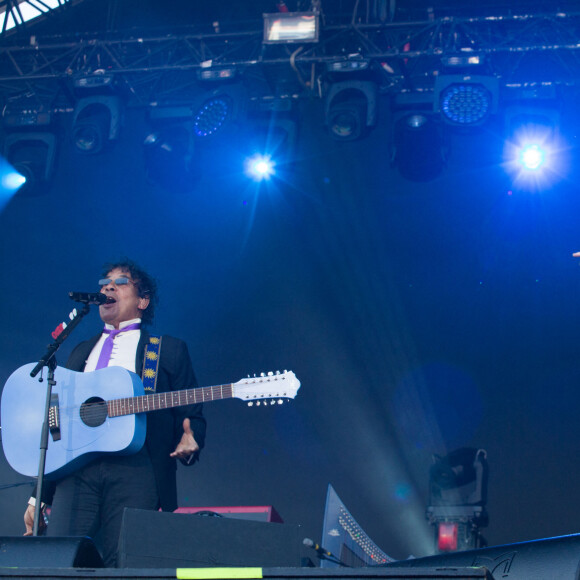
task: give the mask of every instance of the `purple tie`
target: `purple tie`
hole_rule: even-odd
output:
[[[138,329],[141,327],[140,323],[134,323],[121,329],[104,329],[104,333],[108,334],[108,335],[104,342],[96,367],[97,370],[108,366],[114,343],[115,336],[123,332]]]

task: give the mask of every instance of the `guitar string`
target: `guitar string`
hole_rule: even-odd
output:
[[[106,416],[110,416],[108,412],[111,406],[136,408],[138,413],[182,406],[216,400],[214,393],[218,388],[221,392],[221,396],[217,400],[233,396],[233,389],[231,384],[191,389],[185,389],[174,391],[114,399],[107,401],[98,401],[65,407],[58,407],[62,412],[82,410],[82,416],[86,419],[96,418],[103,415],[102,409],[107,408]],[[127,416],[136,412],[127,411]],[[229,393],[223,394],[223,390],[229,390]],[[197,393],[202,393],[200,397]]]
[[[217,389],[221,389],[222,393],[218,400],[233,397],[233,389],[234,383],[219,385],[189,389],[185,389],[174,391],[129,397],[123,397],[119,399],[112,399],[108,401],[99,401],[66,407],[58,407],[64,413],[83,408],[82,416],[87,420],[97,418],[103,415],[102,409],[105,405],[107,409],[106,416],[110,416],[108,412],[111,405],[123,406],[127,405],[127,401],[137,401],[133,406],[138,408],[136,413],[141,413],[150,411],[176,407],[199,403],[215,401],[214,392]],[[288,395],[285,393],[279,393],[260,397],[260,401],[270,398],[283,398]],[[178,394],[178,402],[175,404],[167,404],[167,394],[173,398]],[[273,378],[272,382],[280,380],[285,380],[285,376]],[[225,397],[223,394],[223,389],[232,390]],[[133,414],[136,412],[129,411],[125,413],[121,413],[121,416]],[[162,406],[158,406],[162,398],[165,400]],[[189,396],[193,396],[193,401],[186,401]],[[198,393],[201,393],[201,397],[197,397]],[[145,406],[145,401],[149,402]],[[143,408],[139,409],[139,405]]]

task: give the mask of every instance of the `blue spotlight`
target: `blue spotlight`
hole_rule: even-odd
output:
[[[256,154],[246,160],[245,171],[248,176],[256,181],[268,180],[271,176],[275,174],[275,164],[268,155],[267,156]]]
[[[14,170],[8,172],[3,174],[0,179],[2,189],[10,192],[14,192],[16,191],[27,182],[26,177]]]
[[[27,185],[28,178],[25,171],[19,171],[15,168],[7,161],[4,158],[0,157],[0,198],[3,203],[17,193],[20,188],[29,186]],[[33,181],[33,175],[29,176]]]
[[[555,107],[532,104],[525,106],[519,105],[506,109],[506,121],[507,137],[504,148],[504,165],[507,171],[513,175],[513,185],[523,191],[545,191],[564,175],[567,163],[565,147],[559,134],[560,117],[559,110]]]
[[[519,160],[524,169],[534,171],[541,169],[543,167],[546,160],[546,151],[539,144],[530,144],[522,147],[520,151]]]

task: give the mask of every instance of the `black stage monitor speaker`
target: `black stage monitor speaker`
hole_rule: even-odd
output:
[[[385,566],[389,568],[403,568],[484,567],[488,569],[496,579],[505,578],[512,580],[578,580],[580,569],[580,534],[565,536],[466,551],[455,552],[410,560],[399,561]]]
[[[220,506],[218,507],[180,507],[173,513],[197,513],[204,512],[215,513],[224,517],[257,521],[284,523],[282,519],[276,510],[273,506]]]
[[[125,509],[119,543],[119,568],[128,568],[223,567],[257,566],[262,567],[300,567],[304,550],[300,526],[276,523],[260,522],[194,514],[181,514],[133,509]]]
[[[17,536],[15,537],[0,537],[0,568],[10,567],[43,568],[66,568],[70,567],[79,568],[103,568],[103,561],[91,539],[87,537],[27,537]]]

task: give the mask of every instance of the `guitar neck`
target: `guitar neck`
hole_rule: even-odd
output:
[[[108,413],[109,417],[114,417],[147,412],[199,403],[225,399],[233,397],[233,384],[224,384],[215,386],[180,390],[111,400],[107,402]]]

